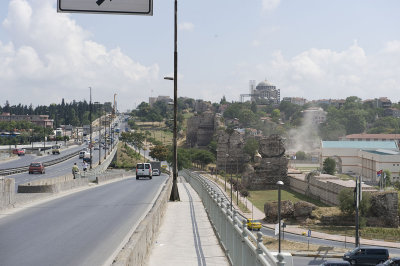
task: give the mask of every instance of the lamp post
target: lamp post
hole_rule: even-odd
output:
[[[278,241],[278,253],[281,253],[281,187],[285,184],[281,181],[279,181],[276,183],[278,187],[278,229],[279,227],[278,234],[279,234]]]
[[[100,109],[99,122],[99,126],[98,139],[99,155],[99,165],[101,165],[101,144],[100,146],[101,142],[101,107],[99,102],[94,102],[95,106],[99,108]]]
[[[226,154],[225,167],[224,182],[224,189],[226,193],[226,181],[227,167],[227,161],[229,157],[229,154]]]
[[[239,159],[237,156],[236,160],[237,158],[236,162],[237,160],[237,166],[236,179],[236,183],[237,181],[236,185],[237,187],[236,186],[237,198],[237,206],[239,206],[239,202],[238,204],[239,198],[239,191],[238,176],[238,159]]]
[[[232,203],[233,196],[233,189],[232,176],[232,172],[231,170],[230,182],[231,190],[231,194],[230,192],[231,196],[231,204],[230,202],[231,212],[232,210],[233,201]],[[231,158],[231,161],[233,161],[233,158]]]
[[[90,169],[92,169],[92,96],[91,91],[92,93],[92,89],[93,88],[89,87],[90,91],[90,95],[89,110],[89,114],[90,130],[90,145],[89,143],[90,151]]]
[[[164,79],[169,80],[174,80],[174,116],[173,149],[173,153],[174,151],[173,158],[173,183],[170,198],[171,201],[180,201],[179,193],[177,185],[177,159],[178,161],[177,152],[177,88],[178,74],[177,76],[178,70],[178,64],[177,41],[177,0],[175,0],[174,3],[174,77],[164,77]]]

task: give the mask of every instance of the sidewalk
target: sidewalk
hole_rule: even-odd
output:
[[[168,202],[166,213],[162,224],[159,230],[159,234],[153,247],[147,265],[152,266],[156,266],[161,265],[165,266],[172,265],[176,266],[183,265],[230,265],[216,237],[200,198],[191,186],[182,178],[177,179],[184,183],[178,183],[178,188],[181,202]]]
[[[269,224],[264,221],[265,216],[264,212],[260,210],[255,206],[253,206],[251,202],[247,200],[247,208],[251,211],[248,213],[244,213],[240,211],[245,217],[249,218],[253,217],[253,219],[259,220],[264,225],[262,226],[272,229],[276,228],[274,224]],[[349,247],[350,245],[355,243],[355,237],[348,237],[337,235],[328,234],[319,232],[312,231],[312,237],[315,238],[324,239],[343,242],[349,243]],[[393,248],[400,248],[400,243],[384,241],[380,240],[373,240],[365,239],[361,238],[360,241],[361,245],[366,245],[379,246]],[[285,232],[301,235],[308,230],[303,228],[297,225],[286,225]],[[208,174],[202,174],[211,180],[215,181],[215,177]],[[245,200],[241,197],[240,200],[245,205]],[[231,187],[228,181],[227,185],[227,189]],[[224,189],[222,186],[218,184],[220,188]],[[234,201],[234,205],[238,209]],[[254,210],[252,215],[251,210]],[[220,181],[224,181],[221,178]]]

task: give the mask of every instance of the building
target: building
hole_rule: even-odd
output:
[[[149,102],[150,108],[154,103],[159,101],[164,102],[168,104],[169,102],[173,102],[173,100],[168,96],[159,96],[155,97],[149,97]]]
[[[373,106],[377,108],[391,108],[392,103],[391,102],[387,97],[379,97],[381,98],[369,99],[364,101],[364,103],[370,102],[372,105]]]
[[[400,164],[400,158],[398,144],[394,141],[322,141],[321,144],[320,167],[323,168],[323,162],[327,157],[334,159],[336,162],[336,169],[338,173],[353,173],[358,175],[362,174],[366,181],[376,182],[377,180],[374,174],[381,169],[386,170],[390,170],[393,174],[394,177],[399,178],[399,171],[396,164]]]
[[[307,109],[303,111],[302,111],[304,118],[308,118],[310,119],[312,124],[317,125],[318,125],[325,122],[326,120],[326,118],[327,112],[322,109],[323,108],[315,107],[311,107]]]
[[[304,98],[298,97],[285,97],[281,100],[284,101],[286,101],[291,103],[294,104],[301,106],[305,105],[307,102],[308,101]]]
[[[384,109],[384,116],[389,116],[397,118],[400,118],[400,110],[396,108],[388,108]]]
[[[53,128],[54,121],[53,119],[49,119],[49,115],[13,115],[9,113],[4,113],[0,115],[0,121],[26,121],[42,127],[46,127]]]
[[[256,102],[262,104],[280,104],[280,90],[266,80],[261,82],[256,86],[253,85],[255,85],[255,81],[253,80],[251,81],[250,82],[250,94],[241,94],[241,102],[244,102],[244,98],[246,97],[250,97],[252,102]]]
[[[347,136],[341,138],[340,140],[349,141],[389,141],[393,142],[393,141],[397,142],[397,145],[400,146],[400,134],[367,134],[361,133],[363,134],[357,134],[345,135]]]

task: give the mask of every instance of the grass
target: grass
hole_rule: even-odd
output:
[[[254,205],[261,210],[265,209],[264,208],[264,204],[267,202],[271,202],[279,200],[278,199],[278,190],[252,190],[251,189],[249,198]],[[300,201],[306,201],[315,204],[316,206],[323,207],[328,206],[321,202],[294,191],[288,190],[281,190],[281,200],[290,200],[294,203]]]
[[[113,162],[113,166],[114,168],[125,169],[131,169],[135,168],[137,163],[141,162],[145,159],[137,153],[131,148],[129,146],[125,146],[121,141],[118,145],[117,157],[115,162]]]

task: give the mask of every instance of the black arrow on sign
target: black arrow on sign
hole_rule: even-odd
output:
[[[106,0],[97,0],[96,2],[99,7],[101,4],[104,4],[102,3]],[[109,1],[111,2],[112,0]]]

